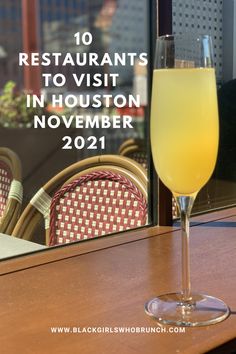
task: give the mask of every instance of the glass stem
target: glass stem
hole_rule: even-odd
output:
[[[182,241],[182,301],[187,302],[191,301],[191,293],[190,270],[190,260],[189,237],[189,221],[192,207],[195,199],[195,195],[193,196],[175,196],[176,201],[180,212],[181,218]]]

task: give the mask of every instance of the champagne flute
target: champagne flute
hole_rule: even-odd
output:
[[[182,292],[165,294],[152,299],[145,304],[146,313],[155,318],[159,323],[184,326],[200,326],[212,324],[222,321],[229,315],[229,308],[223,301],[211,296],[193,293],[190,284],[189,233],[189,220],[192,207],[196,196],[198,192],[210,178],[215,166],[217,156],[219,135],[218,114],[215,73],[213,66],[212,42],[210,36],[196,36],[188,34],[184,35],[168,35],[157,38],[155,69],[153,75],[152,104],[151,111],[151,145],[155,168],[161,180],[172,192],[178,206],[181,217],[182,239]]]

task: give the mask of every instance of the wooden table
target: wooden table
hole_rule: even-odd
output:
[[[129,354],[141,354],[204,353],[211,350],[215,353],[229,353],[236,348],[236,252],[236,208],[196,218],[195,223],[216,218],[218,220],[191,228],[191,255],[192,285],[194,290],[221,298],[231,307],[232,315],[222,323],[206,327],[186,328],[184,333],[128,333],[124,334],[108,333],[51,333],[51,327],[68,327],[70,332],[73,328],[107,327],[114,330],[115,327],[131,327],[158,328],[157,323],[144,313],[144,302],[155,295],[180,289],[180,231],[167,228],[151,228],[125,235],[109,237],[42,253],[34,256],[23,257],[18,262],[10,261],[2,262],[2,271],[6,273],[1,276],[0,281],[1,298],[0,305],[0,341],[2,354],[48,354],[77,354],[110,354],[114,353]]]

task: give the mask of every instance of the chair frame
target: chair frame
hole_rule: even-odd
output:
[[[121,174],[133,182],[136,187],[142,192],[147,200],[147,175],[145,169],[133,160],[122,156],[114,155],[102,155],[85,159],[69,166],[55,176],[44,185],[43,188],[46,193],[52,197],[56,192],[58,190],[72,181],[86,174],[100,170],[106,170]],[[23,212],[16,226],[13,231],[14,236],[28,240],[32,240],[33,233],[42,218],[42,214],[31,204],[29,203]],[[49,245],[49,229],[46,229],[46,237],[45,244]]]
[[[140,139],[128,139],[122,143],[119,149],[119,153],[121,156],[125,156],[131,158],[130,155],[134,153],[137,153],[145,151],[144,141]],[[175,200],[173,196],[172,198],[172,219],[178,219],[179,217],[179,213],[177,205]]]
[[[5,233],[11,235],[14,227],[20,215],[21,207],[21,203],[15,199],[10,197],[7,200],[6,206],[0,221],[0,232]],[[16,153],[8,148],[2,147],[0,149],[0,160],[4,162],[7,165],[11,172],[13,180],[15,180],[21,183],[22,179],[22,172],[21,163],[19,158]]]
[[[125,141],[120,145],[118,152],[121,156],[127,156],[127,154],[135,152],[144,151],[145,151],[145,147],[144,142],[142,139],[129,139]]]

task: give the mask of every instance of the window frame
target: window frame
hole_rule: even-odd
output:
[[[150,169],[149,167],[151,186],[149,192],[150,198],[151,198],[150,202],[152,213],[152,217],[153,225],[167,226],[171,226],[173,224],[172,207],[172,194],[165,185],[161,182],[156,173],[155,170],[151,153],[150,150]],[[150,61],[150,72],[152,72],[154,65],[155,48],[155,44],[156,36],[159,36],[172,33],[172,0],[158,0],[156,3],[155,0],[150,0],[152,9],[150,16],[152,27],[150,30],[151,34],[150,39],[151,41],[150,46],[151,50]],[[150,103],[151,101],[151,91],[152,81],[149,85],[150,93]],[[155,22],[155,13],[157,19]]]

